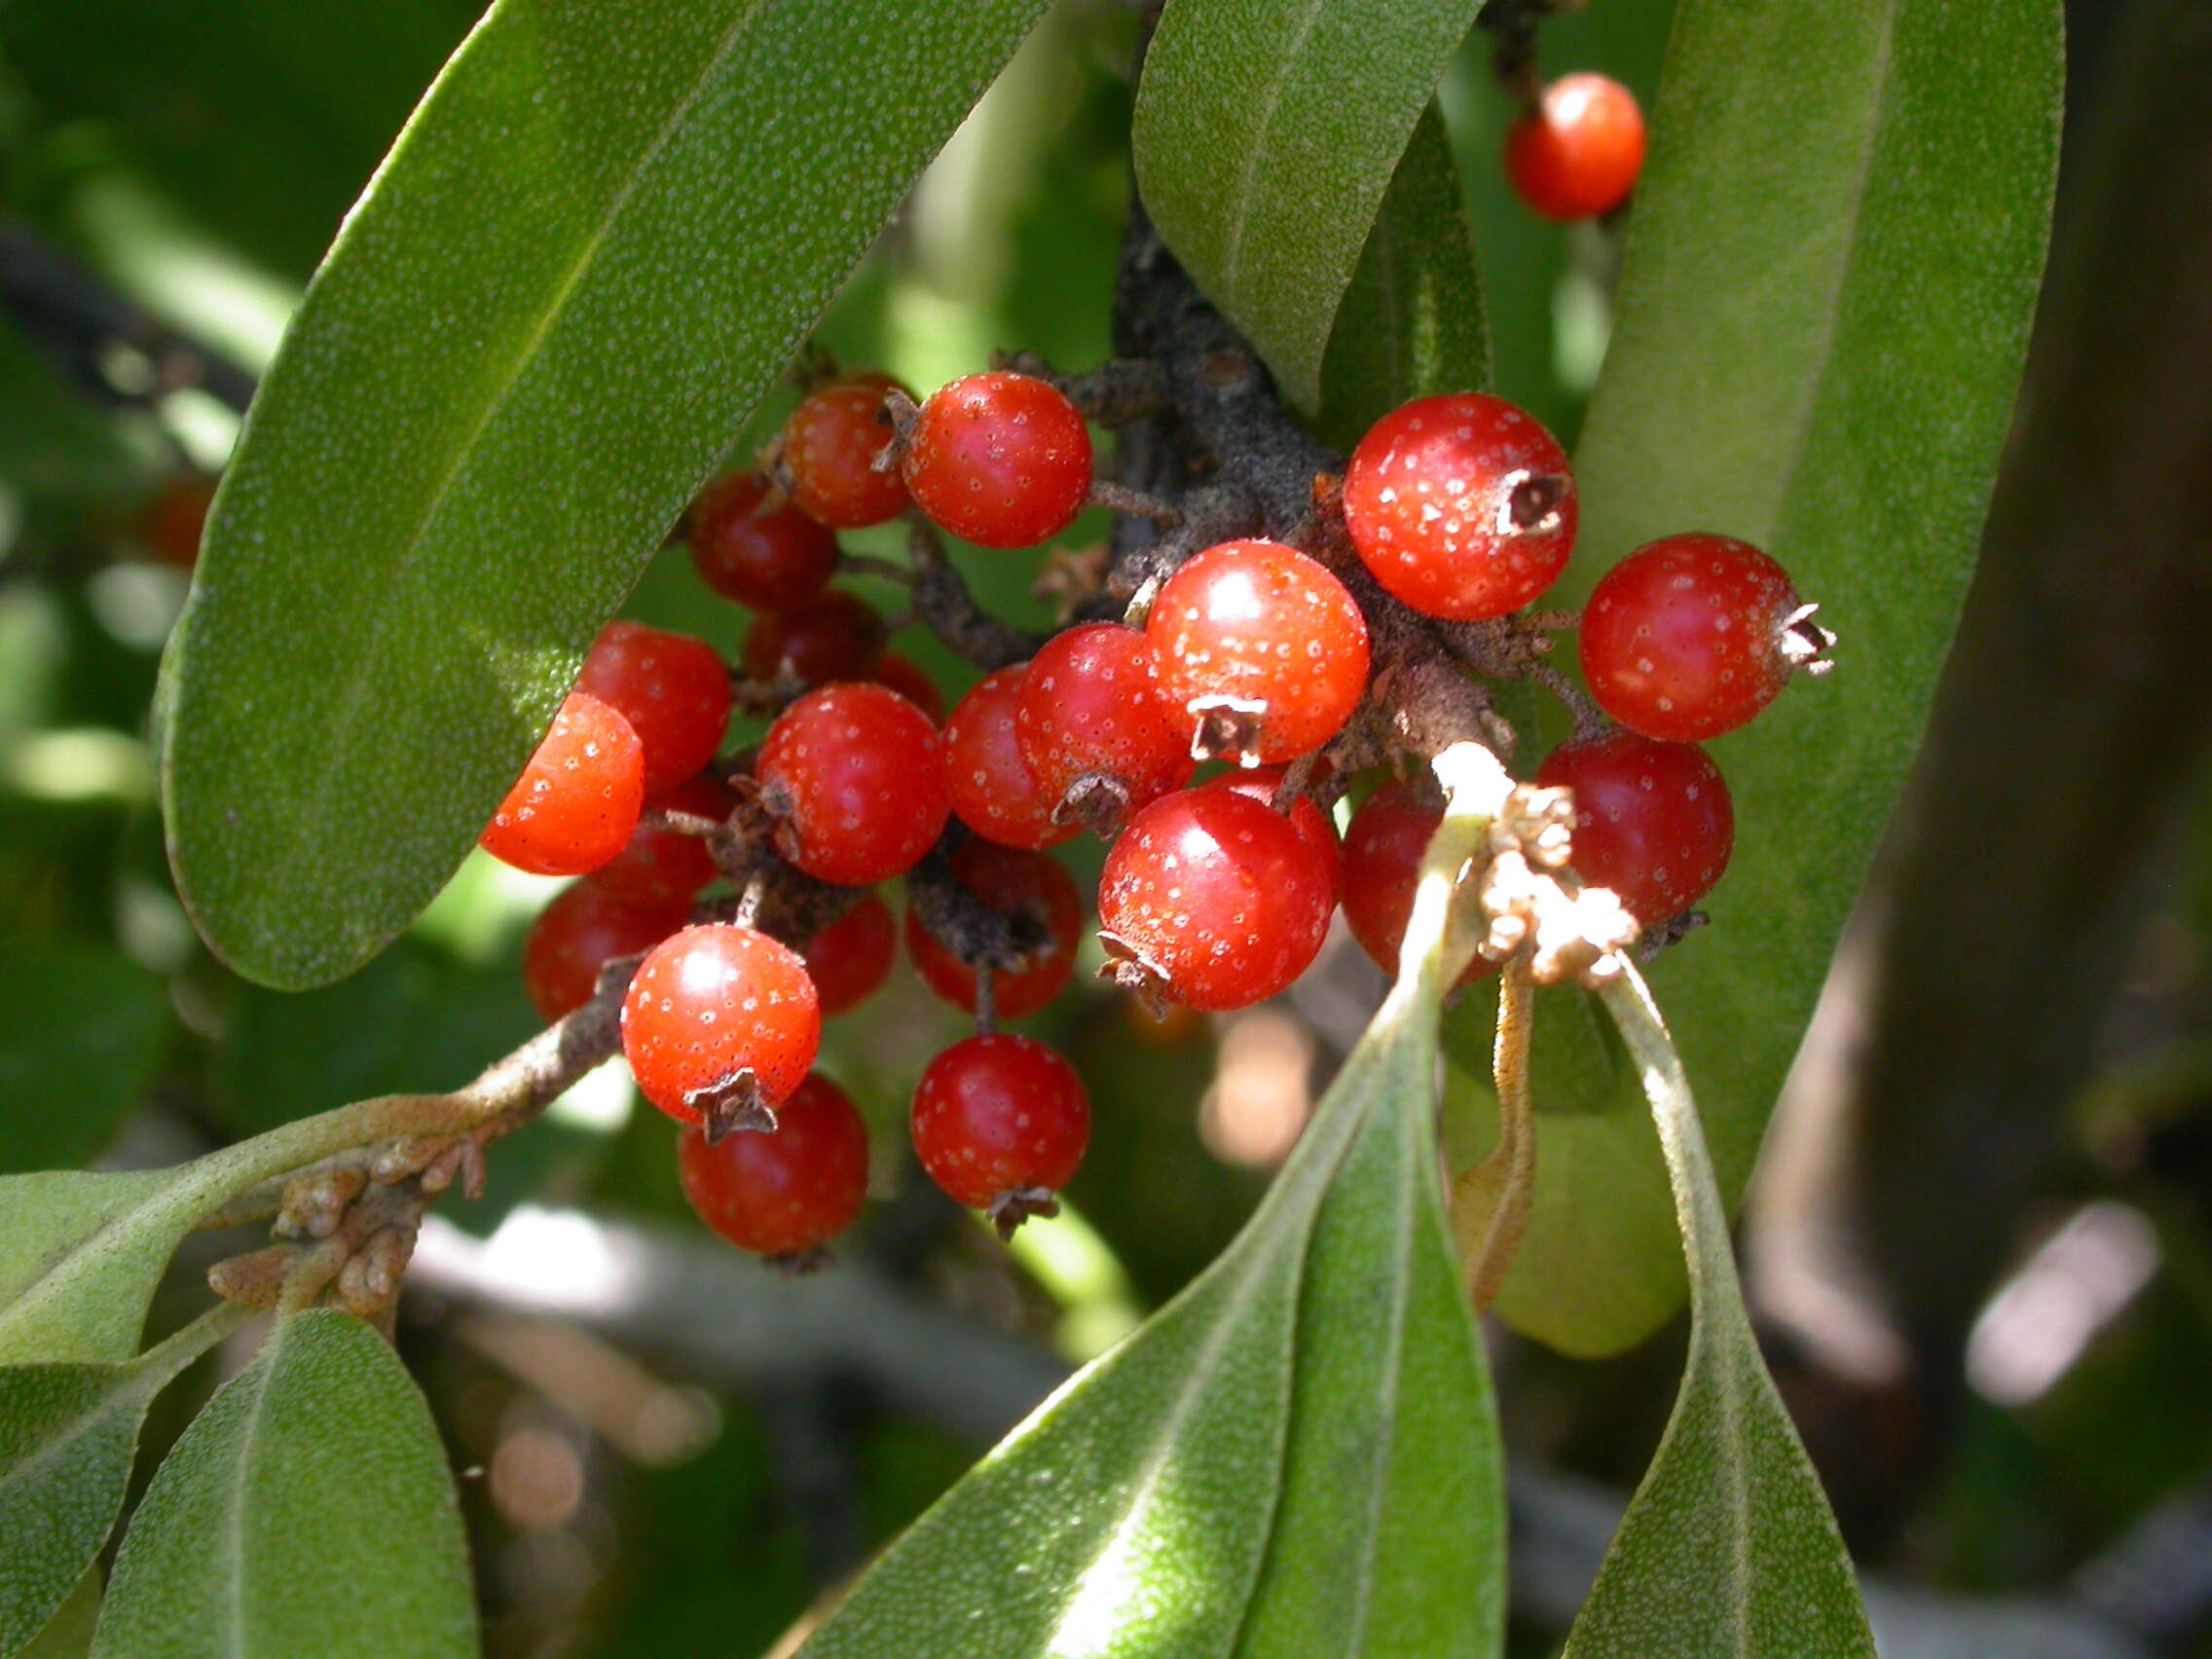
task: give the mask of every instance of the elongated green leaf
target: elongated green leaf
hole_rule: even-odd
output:
[[[111,949],[24,940],[0,947],[0,1169],[32,1169],[79,1162],[101,1149],[125,1110],[140,1096],[158,1064],[167,1016],[160,980]]]
[[[8,1540],[0,1555],[0,1653],[13,1653],[44,1630],[80,1585],[122,1509],[143,1418],[154,1397],[182,1368],[247,1317],[243,1310],[225,1306],[132,1363],[121,1365],[45,1365],[0,1369],[0,1536]]]
[[[436,1132],[451,1127],[450,1111],[439,1097],[388,1097],[303,1119],[173,1169],[111,1174],[67,1172],[0,1177],[0,1364],[122,1361],[136,1352],[148,1304],[165,1266],[183,1235],[228,1198],[334,1152],[389,1134]]]
[[[394,935],[457,866],[545,728],[596,631],[910,182],[1043,9],[1043,0],[975,0],[914,8],[866,0],[501,0],[449,65],[334,244],[270,373],[217,502],[195,591],[166,661],[165,786],[173,862],[186,902],[212,946],[248,977],[295,989],[343,976]]]
[[[1791,0],[1683,0],[1654,117],[1651,151],[1629,225],[1615,333],[1576,462],[1583,505],[1578,553],[1557,602],[1573,604],[1607,565],[1652,535],[1695,529],[1737,535],[1770,549],[1841,637],[1833,675],[1794,686],[1751,727],[1713,746],[1733,790],[1739,830],[1732,867],[1707,903],[1715,926],[1665,954],[1653,970],[1709,1103],[1708,1124],[1724,1194],[1739,1193],[1840,930],[1912,754],[1964,589],[2015,389],[2044,252],[2055,158],[2061,60],[2056,0],[2002,0],[1968,8],[1922,0],[1806,7]],[[1623,1135],[1591,1145],[1571,1230],[1527,1242],[1517,1260],[1516,1324],[1580,1352],[1620,1348],[1647,1332],[1675,1268],[1610,1220],[1601,1193],[1650,1153]],[[1650,1295],[1618,1300],[1619,1317],[1574,1323],[1552,1291],[1573,1279],[1649,1279]]]
[[[478,1652],[476,1618],[457,1494],[425,1402],[389,1346],[360,1320],[323,1309],[281,1321],[250,1367],[218,1392],[159,1470],[123,1539],[92,1651],[112,1659],[456,1659]]]
[[[1256,346],[1289,397],[1309,410],[1319,402],[1324,353],[1334,319],[1416,124],[1478,7],[1472,0],[1397,0],[1386,8],[1346,0],[1170,0],[1148,52],[1131,136],[1140,190],[1161,232],[1202,288]]]
[[[36,1637],[21,1651],[18,1659],[88,1659],[102,1596],[102,1579],[96,1567],[89,1568]]]
[[[1493,1651],[1502,1605],[1502,1511],[1495,1430],[1483,1356],[1445,1238],[1431,1149],[1436,1006],[1451,976],[1440,941],[1450,882],[1481,821],[1448,815],[1409,937],[1402,986],[1351,1055],[1258,1213],[1213,1267],[1128,1340],[1067,1384],[889,1551],[801,1650],[810,1659],[968,1652],[1018,1655],[1476,1654]]]
[[[1689,1270],[1692,1329],[1683,1382],[1654,1460],[1631,1504],[1567,1642],[1567,1659],[1874,1659],[1874,1649],[1849,1561],[1821,1487],[1763,1363],[1744,1307],[1730,1246],[1727,1215],[1694,1102],[1649,995],[1634,976],[1604,993],[1637,1057],[1665,1153]]]
[[[1321,374],[1320,424],[1326,436],[1347,450],[1379,417],[1413,397],[1488,386],[1491,374],[1491,349],[1482,289],[1456,166],[1441,118],[1432,103],[1424,110],[1391,180],[1330,335]]]

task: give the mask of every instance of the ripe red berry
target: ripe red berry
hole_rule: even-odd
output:
[[[1018,965],[992,970],[992,1009],[999,1019],[1019,1019],[1044,1008],[1065,988],[1075,969],[1084,906],[1075,882],[1057,863],[1041,853],[1014,849],[977,839],[965,842],[949,858],[953,878],[972,896],[988,908],[1026,917],[1042,930],[1044,939]],[[977,1008],[977,972],[927,930],[917,910],[909,905],[905,925],[908,954],[924,980],[940,997],[972,1014]]]
[[[730,1135],[713,1143],[699,1128],[687,1128],[679,1138],[679,1175],[686,1198],[707,1226],[738,1247],[770,1258],[804,1257],[840,1233],[861,1211],[866,1193],[868,1142],[866,1124],[848,1094],[825,1077],[808,1075],[779,1111],[774,1132]]]
[[[761,744],[756,768],[763,803],[776,820],[775,845],[784,858],[816,879],[848,886],[868,886],[904,872],[936,842],[949,816],[940,736],[925,716],[898,693],[876,684],[842,683],[824,686],[801,697],[776,719]]]
[[[1772,558],[1746,542],[1715,535],[1687,533],[1650,542],[1627,556],[1599,581],[1584,611],[1580,633],[1582,663],[1592,695],[1612,719],[1651,737],[1676,742],[1699,742],[1741,727],[1772,701],[1796,667],[1822,668],[1828,636],[1811,623],[1787,572]]]
[[[1051,1047],[1023,1035],[994,1034],[970,1037],[941,1051],[925,1070],[914,1097],[911,1119],[912,1144],[931,1178],[959,1203],[989,1211],[1006,1234],[1027,1216],[1057,1213],[1051,1197],[1076,1172],[1088,1142],[1090,1116],[1088,1094],[1074,1067]]]
[[[1108,853],[1099,889],[1100,936],[1119,964],[1114,977],[1199,1010],[1220,1011],[1245,1007],[1285,989],[1313,959],[1326,933],[1333,898],[1331,875],[1323,856],[1281,813],[1231,791],[1202,789],[1169,794],[1137,814]]]
[[[1055,814],[1077,818],[1106,834],[1132,813],[1187,781],[1195,768],[1180,710],[1166,697],[1160,682],[1156,653],[1143,632],[1108,622],[1072,627],[1050,640],[1032,660],[1016,693],[1016,745],[1042,795],[1053,803]],[[1070,792],[1087,779],[1096,779],[1078,801],[1070,802]]]
[[[688,515],[686,533],[693,564],[704,583],[715,592],[756,611],[793,610],[823,590],[836,568],[839,551],[833,531],[792,506],[766,507],[768,481],[758,471],[740,471],[713,480],[701,493]]]
[[[689,899],[716,878],[719,872],[704,836],[640,824],[621,854],[595,873],[594,880],[607,886],[638,889],[655,888]],[[647,798],[646,810],[676,812],[698,818],[726,821],[735,802],[735,794],[713,770],[703,770],[668,791]]]
[[[1195,555],[1170,576],[1155,599],[1146,627],[1168,698],[1185,711],[1195,754],[1252,765],[1289,760],[1318,748],[1336,736],[1356,708],[1366,687],[1370,658],[1367,627],[1358,606],[1342,582],[1319,564],[1291,548],[1268,540],[1239,540],[1218,544]]]
[[[732,700],[727,667],[714,647],[703,641],[626,620],[608,622],[595,641],[580,673],[576,687],[616,709],[634,729],[644,750],[645,787],[649,795],[675,787],[698,772],[715,756],[726,731]]]
[[[905,656],[888,650],[883,653],[872,678],[875,682],[893,689],[912,703],[935,722],[941,722],[946,715],[941,691],[922,667]]]
[[[810,685],[869,679],[879,671],[888,630],[883,618],[870,607],[851,594],[831,589],[789,612],[760,614],[751,624],[741,649],[741,667],[747,679],[761,682],[789,677]]]
[[[1409,607],[1435,617],[1467,620],[1501,616],[1532,601],[1556,579],[1571,552],[1577,524],[1576,491],[1565,452],[1541,424],[1507,401],[1478,392],[1416,399],[1378,421],[1356,447],[1344,479],[1343,501],[1347,527],[1361,559],[1382,585]]]
[[[541,1017],[550,1022],[584,1005],[594,993],[600,970],[610,960],[643,953],[685,925],[692,904],[689,896],[658,886],[632,887],[608,884],[603,870],[582,879],[557,895],[534,922],[525,942],[522,967],[525,987]]]
[[[1333,819],[1309,794],[1301,793],[1294,798],[1288,817],[1293,827],[1322,858],[1329,871],[1332,897],[1338,893],[1342,872],[1343,853]],[[1272,810],[1285,768],[1276,766],[1224,773],[1197,787],[1200,789],[1225,790],[1259,801]]]
[[[1344,840],[1341,898],[1346,925],[1365,952],[1387,975],[1396,976],[1404,934],[1410,919],[1423,853],[1442,817],[1442,803],[1427,796],[1416,781],[1390,780],[1379,787],[1354,812]],[[1470,983],[1496,970],[1497,964],[1477,955],[1461,974],[1458,984]]]
[[[587,693],[573,692],[566,699],[542,741],[479,839],[486,850],[508,865],[536,874],[580,874],[605,865],[621,852],[637,824],[644,794],[642,747],[634,730],[617,711]]]
[[[803,951],[803,962],[816,986],[821,1012],[825,1017],[847,1012],[872,996],[888,978],[896,955],[897,930],[891,911],[882,899],[871,893],[810,940]]]
[[[1638,178],[1645,152],[1645,125],[1634,94],[1624,85],[1604,75],[1584,72],[1567,75],[1545,87],[1538,109],[1524,113],[1509,129],[1503,152],[1507,179],[1524,203],[1542,215],[1562,221],[1598,217],[1624,204]]]
[[[894,434],[885,395],[899,384],[887,376],[872,373],[854,376],[813,392],[792,413],[781,437],[780,459],[793,503],[808,516],[836,529],[857,529],[889,521],[907,507],[907,491],[897,466],[877,470],[873,463],[892,441]]]
[[[1613,889],[1631,914],[1648,928],[1682,913],[1704,897],[1723,873],[1733,845],[1734,822],[1730,795],[1718,768],[1696,745],[1660,742],[1625,731],[1561,745],[1538,768],[1538,785],[1572,789],[1577,814],[1572,843],[1572,867],[1587,883]]]
[[[774,1112],[803,1081],[819,1047],[821,1020],[817,993],[800,957],[784,944],[752,929],[715,922],[686,928],[653,947],[632,980],[620,1016],[624,1051],[641,1092],[663,1112],[684,1124],[704,1124],[715,1138],[730,1129],[770,1127]]]
[[[903,480],[915,503],[942,530],[985,547],[1015,548],[1035,545],[1065,530],[1082,509],[1092,480],[1092,446],[1081,415],[1058,389],[1032,377],[1006,370],[966,376],[940,388],[922,405],[902,462]]]
[[[979,682],[957,703],[943,727],[949,795],[953,812],[977,834],[1008,846],[1038,850],[1064,842],[1080,832],[1077,823],[1056,824],[1051,816],[1059,798],[1045,792],[1023,758],[1016,737],[1016,708],[1027,664],[998,669]]]
[[[190,472],[170,479],[159,488],[143,509],[139,523],[139,539],[164,562],[189,571],[195,568],[204,535],[204,527],[215,490],[215,479]]]

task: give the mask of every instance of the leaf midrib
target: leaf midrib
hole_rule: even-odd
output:
[[[1283,70],[1266,89],[1255,132],[1241,166],[1222,260],[1222,284],[1225,302],[1239,292],[1241,254],[1250,221],[1259,165],[1268,148],[1267,141],[1282,106],[1287,88],[1299,63],[1300,54],[1318,23],[1329,0],[1312,0],[1278,60]]]
[[[248,1378],[240,1378],[240,1386],[252,1385],[251,1403],[240,1429],[240,1447],[226,1499],[226,1526],[220,1547],[225,1558],[233,1562],[233,1569],[227,1576],[228,1624],[231,1635],[229,1653],[236,1659],[243,1659],[247,1653],[243,1537],[255,1436],[264,1414],[283,1344],[287,1337],[286,1322],[278,1325]]]

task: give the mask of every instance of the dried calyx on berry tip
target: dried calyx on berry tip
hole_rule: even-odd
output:
[[[750,1068],[742,1068],[729,1077],[684,1094],[682,1103],[697,1116],[708,1145],[718,1144],[728,1134],[747,1132],[772,1133],[779,1127],[777,1114],[761,1094],[757,1075]]]

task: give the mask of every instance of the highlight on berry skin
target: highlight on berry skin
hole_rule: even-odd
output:
[[[1448,620],[1481,620],[1507,615],[1535,600],[1559,576],[1573,548],[1578,519],[1576,487],[1565,451],[1539,421],[1504,399],[1476,391],[1415,399],[1379,420],[1354,448],[1341,491],[1346,528],[1361,561],[1387,591],[1415,610]]]
[[[815,1060],[822,1029],[819,997],[798,952],[754,928],[705,922],[682,930],[652,947],[632,979],[621,1008],[620,1028],[623,1050],[640,1091],[659,1109],[682,1124],[702,1125],[711,1140],[735,1131],[774,1131],[777,1110],[798,1086]]]
[[[1525,204],[1547,218],[1566,222],[1604,216],[1624,205],[1635,186],[1644,159],[1646,137],[1642,113],[1632,92],[1619,82],[1602,74],[1583,72],[1565,75],[1543,88],[1537,106],[1523,113],[1511,126],[1505,141],[1503,163],[1508,182]]]
[[[580,690],[566,698],[546,734],[479,839],[485,850],[515,868],[541,875],[577,875],[607,865],[624,850],[638,822],[645,794],[645,757],[637,733],[617,710]]]
[[[1636,549],[1599,580],[1583,612],[1579,647],[1591,695],[1613,719],[1647,736],[1674,742],[1704,742],[1745,725],[1776,698],[1794,672],[1825,673],[1833,638],[1813,619],[1818,607],[1803,604],[1786,571],[1760,549],[1726,535],[1699,533],[1666,536]]]

